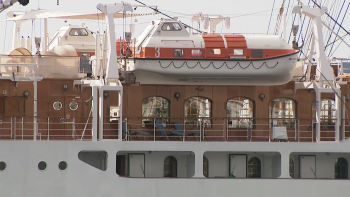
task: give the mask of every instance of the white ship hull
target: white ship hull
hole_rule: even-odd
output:
[[[0,196],[7,197],[18,197],[27,196],[44,197],[48,196],[55,197],[108,197],[112,196],[129,197],[163,197],[193,196],[210,197],[214,196],[277,197],[283,196],[288,197],[302,196],[309,197],[333,197],[342,196],[350,192],[349,180],[337,180],[323,179],[321,171],[326,170],[327,162],[317,163],[324,168],[317,171],[317,179],[290,179],[288,172],[288,161],[290,152],[302,152],[306,150],[310,152],[347,152],[350,148],[350,143],[344,142],[336,144],[330,143],[304,143],[300,144],[290,143],[242,143],[186,142],[182,143],[158,142],[128,142],[106,141],[96,142],[40,141],[27,141],[23,142],[3,141],[0,146],[0,160],[6,161],[7,166],[5,170],[1,172]],[[192,151],[200,156],[195,158],[197,162],[202,160],[200,153],[207,151],[263,151],[272,152],[278,150],[281,154],[281,162],[283,167],[280,178],[269,179],[211,178],[200,177],[202,169],[196,169],[194,178],[133,178],[119,177],[116,173],[116,153],[121,150],[136,151],[144,150],[163,151]],[[101,171],[82,162],[78,158],[78,153],[83,150],[95,151],[102,150],[108,153],[107,171]],[[64,171],[58,170],[59,161],[66,161],[69,167]],[[46,170],[42,171],[37,170],[39,161],[44,161],[48,164]],[[222,160],[211,161],[213,165],[219,162],[227,162]],[[334,167],[329,170],[334,172]],[[183,165],[179,163],[179,169]]]
[[[151,82],[149,78],[154,78],[154,75],[159,75],[158,79],[165,75],[170,84],[172,78],[176,79],[176,81],[212,81],[226,81],[231,85],[279,85],[287,83],[292,80],[297,60],[298,53],[288,55],[274,58],[259,60],[247,60],[243,59],[239,60],[234,59],[226,60],[205,60],[201,59],[193,60],[180,59],[178,60],[174,59],[170,60],[166,59],[148,59],[136,59],[134,64],[131,60],[129,70],[136,70],[136,80],[142,84],[155,83],[157,81]],[[167,83],[166,80],[161,80],[162,84]],[[147,77],[142,75],[147,75],[149,72]]]

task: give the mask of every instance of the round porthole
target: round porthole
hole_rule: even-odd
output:
[[[76,101],[72,101],[69,105],[70,109],[74,111],[78,109],[78,103]]]
[[[61,110],[62,108],[62,103],[58,101],[57,101],[53,103],[53,109],[56,110]]]
[[[67,163],[65,161],[61,161],[58,166],[60,170],[66,170],[67,166]]]
[[[6,163],[2,161],[0,163],[0,171],[4,171],[6,168]]]
[[[46,169],[47,165],[46,162],[42,161],[40,163],[39,161],[38,168],[38,169],[42,171]]]

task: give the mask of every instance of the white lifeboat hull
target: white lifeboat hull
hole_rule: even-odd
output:
[[[292,80],[297,61],[297,53],[287,55],[273,58],[256,60],[240,59],[216,60],[218,59],[171,59],[141,58],[129,62],[135,63],[128,69],[136,71],[136,80],[141,83],[146,84],[154,84],[156,80],[146,80],[145,76],[141,76],[147,73],[148,77],[154,78],[155,76],[160,75],[159,77],[167,77],[170,83],[172,77],[178,81],[195,81],[197,82],[202,81],[203,83],[215,80],[217,82],[221,85],[228,83],[228,85],[279,85],[287,83]],[[166,81],[161,80],[161,84]],[[223,83],[219,83],[220,79]],[[142,79],[141,82],[138,78]]]

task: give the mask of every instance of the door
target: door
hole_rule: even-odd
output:
[[[247,162],[247,156],[245,155],[230,155],[230,169],[229,176],[233,176],[239,178],[245,178],[247,175],[247,168],[246,170]]]
[[[145,158],[144,154],[129,154],[129,177],[145,177]]]
[[[316,178],[316,156],[302,156],[301,154],[300,159],[300,178]]]

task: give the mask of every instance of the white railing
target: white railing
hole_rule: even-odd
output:
[[[316,125],[314,120],[310,119],[279,119],[279,125],[272,124],[275,119],[251,119],[242,123],[243,119],[211,118],[180,118],[176,119],[170,118],[126,118],[124,122],[123,136],[119,136],[126,141],[196,141],[249,141],[254,142],[261,141],[270,142],[273,138],[273,130],[274,126],[280,127],[285,125],[289,142],[316,142]],[[92,140],[93,133],[99,136],[99,131],[92,132],[92,117],[74,117],[67,120],[59,117],[37,117],[37,121],[36,126],[33,121],[33,117],[0,117],[0,140],[33,140],[35,128],[37,132],[37,140]],[[103,126],[103,139],[118,139],[118,121],[111,121],[106,117]],[[321,124],[320,141],[335,141],[335,130],[334,125],[327,125]],[[350,138],[350,125],[344,125],[345,133],[344,139]]]

